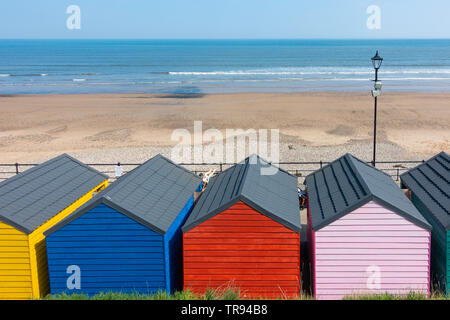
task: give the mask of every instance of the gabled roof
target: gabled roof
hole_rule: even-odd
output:
[[[0,183],[0,220],[27,234],[29,234],[63,210],[68,207],[108,178],[107,176],[86,165],[74,158],[66,154],[56,157],[10,178]]]
[[[430,212],[435,217],[445,230],[450,230],[450,157],[446,152],[442,152],[427,161],[404,173],[400,177],[403,185],[410,189],[420,200]]]
[[[297,189],[298,184],[297,178],[282,170],[270,164],[266,161],[256,155],[252,155],[241,162],[229,168],[211,179],[203,193],[197,202],[191,214],[182,229],[185,232],[218,214],[227,208],[240,201],[242,201],[256,210],[289,228],[297,232],[301,231],[299,204]],[[269,168],[271,172],[263,172]]]
[[[316,231],[358,208],[372,200],[388,208],[412,222],[428,230],[432,228],[389,175],[373,167],[358,159],[350,154],[345,155],[311,174],[306,177],[306,181],[308,196],[308,201],[311,215],[312,227]]]
[[[44,235],[50,235],[102,203],[133,219],[160,234],[165,234],[200,184],[202,179],[190,171],[159,154],[149,160],[118,179],[107,188],[62,221],[47,231]]]

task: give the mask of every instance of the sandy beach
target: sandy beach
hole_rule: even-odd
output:
[[[203,130],[214,128],[221,130],[229,129],[280,129],[280,161],[306,161],[331,160],[345,152],[352,152],[366,160],[371,160],[373,125],[373,101],[369,93],[237,93],[231,94],[190,95],[126,94],[34,95],[0,96],[0,163],[39,162],[64,152],[74,155],[87,162],[143,161],[157,153],[170,154],[170,148],[177,142],[170,139],[174,129],[185,128],[192,132],[195,120],[203,120]],[[379,99],[378,124],[378,160],[416,160],[426,158],[440,151],[449,151],[450,141],[450,94],[428,93],[384,93]]]

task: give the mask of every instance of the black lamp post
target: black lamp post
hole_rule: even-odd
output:
[[[381,91],[382,85],[381,81],[378,80],[378,71],[381,66],[383,60],[384,59],[379,56],[378,51],[377,51],[375,56],[371,58],[373,66],[375,70],[374,90],[372,90],[372,95],[374,98],[374,135],[373,152],[373,156],[372,165],[375,166],[376,162],[376,132],[377,110],[377,97],[380,95]]]

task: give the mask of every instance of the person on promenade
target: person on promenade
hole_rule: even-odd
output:
[[[119,161],[117,165],[115,168],[115,178],[117,179],[122,176],[123,172],[123,167],[122,169],[121,165]]]

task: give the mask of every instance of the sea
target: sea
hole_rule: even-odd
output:
[[[253,92],[341,92],[370,91],[373,86],[374,71],[371,60],[377,50],[384,60],[379,72],[379,77],[383,84],[383,92],[450,92],[450,39],[432,40],[405,40],[0,40],[0,95],[29,94],[127,93],[164,93],[187,94]]]

